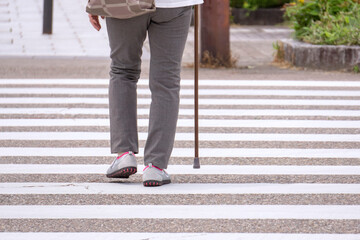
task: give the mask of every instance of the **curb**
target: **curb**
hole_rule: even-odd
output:
[[[278,51],[278,56],[280,59],[293,65],[296,67],[300,67],[316,69],[327,70],[352,70],[356,66],[360,66],[360,46],[349,46],[341,45],[337,46],[331,45],[315,45],[298,41],[291,39],[285,39],[278,41],[279,48]]]

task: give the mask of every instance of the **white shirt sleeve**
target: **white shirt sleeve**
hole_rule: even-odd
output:
[[[203,0],[155,0],[155,4],[157,8],[172,8],[189,6],[193,5],[202,4],[203,2]]]

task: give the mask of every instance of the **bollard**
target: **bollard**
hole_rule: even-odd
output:
[[[201,19],[201,57],[203,57],[204,53],[207,52],[213,57],[218,59],[221,62],[225,63],[225,65],[231,61],[230,50],[230,13],[229,0],[206,0],[202,6]]]
[[[44,0],[43,18],[43,34],[52,34],[53,16],[53,0]]]

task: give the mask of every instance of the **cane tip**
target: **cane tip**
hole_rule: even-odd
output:
[[[199,158],[195,157],[197,158],[194,158],[194,162],[193,167],[195,169],[199,169],[200,167],[200,162]]]

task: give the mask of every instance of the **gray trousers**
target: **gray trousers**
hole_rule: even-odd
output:
[[[189,29],[191,12],[191,7],[183,7],[179,8],[159,8],[153,13],[129,19],[121,19],[107,18],[106,20],[111,52],[111,65],[109,89],[110,131],[111,153],[131,151],[138,154],[137,103],[137,84],[141,70],[141,59],[143,43],[148,32],[151,56],[150,63],[149,85],[151,93],[151,101],[148,130],[148,137],[145,145],[144,160],[145,165],[151,163],[160,168],[167,168],[174,142],[179,109],[180,74],[182,57]]]

